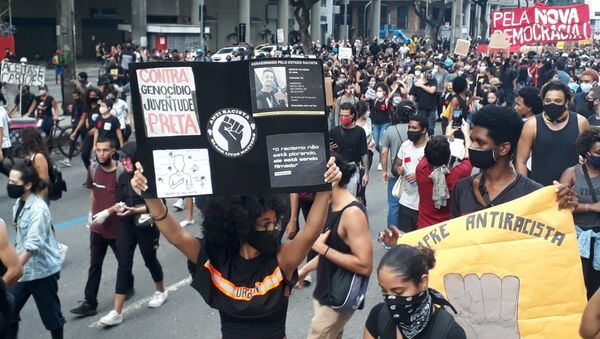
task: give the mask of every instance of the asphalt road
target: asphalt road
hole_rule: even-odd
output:
[[[61,200],[52,202],[51,209],[54,224],[57,230],[57,239],[69,247],[59,283],[59,293],[63,313],[67,321],[65,328],[65,338],[141,338],[220,338],[220,326],[218,313],[206,305],[198,293],[189,286],[189,276],[184,257],[162,237],[158,257],[163,267],[166,285],[171,290],[166,304],[156,309],[147,308],[147,301],[154,291],[154,285],[138,251],[134,260],[135,296],[126,303],[123,324],[110,328],[104,328],[98,325],[98,320],[112,309],[117,266],[114,255],[109,251],[104,263],[102,281],[98,297],[98,315],[81,319],[73,317],[69,312],[82,299],[89,261],[89,229],[85,227],[89,205],[89,191],[82,186],[86,174],[80,159],[74,159],[74,167],[62,169],[68,185],[68,191]],[[376,267],[385,250],[375,242],[377,232],[386,227],[387,197],[381,174],[373,166],[367,191],[368,209],[371,233],[374,244],[374,267]],[[287,334],[290,339],[305,338],[309,328],[312,315],[312,295],[313,286],[292,292],[290,300],[287,322]],[[374,272],[372,276],[364,310],[356,312],[345,328],[344,338],[362,338],[362,333],[369,309],[382,300]],[[21,314],[20,338],[49,338],[49,333],[44,329],[34,302],[31,298]],[[0,217],[10,221],[13,201],[8,198],[5,191],[6,177],[0,176]],[[200,236],[200,227],[198,223],[185,229]],[[50,88],[50,94],[58,95],[58,87],[52,84]],[[97,69],[96,65],[88,65],[87,70],[92,75]],[[178,218],[184,218],[184,212],[177,212]],[[61,160],[60,154],[54,154],[55,160]],[[47,79],[54,79],[49,71]],[[405,135],[405,125],[401,134]],[[199,219],[195,210],[195,220]]]

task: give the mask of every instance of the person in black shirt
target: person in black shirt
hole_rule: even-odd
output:
[[[481,172],[472,176],[465,178],[458,182],[451,196],[450,205],[451,219],[514,200],[533,192],[543,186],[516,172],[512,165],[513,155],[523,127],[523,122],[513,109],[506,107],[491,105],[481,109],[473,118],[470,136],[472,142],[469,151],[470,160],[473,166],[479,168]],[[571,209],[577,206],[577,196],[569,186],[557,184],[557,199],[560,209]],[[395,245],[402,232],[398,228],[392,227],[379,233],[379,240],[389,246]]]
[[[10,117],[20,106],[20,112],[21,116],[26,116],[29,109],[32,103],[36,96],[30,92],[30,86],[25,85],[21,87],[21,94],[18,93],[15,97],[15,101],[14,102],[15,106],[8,112]],[[20,104],[21,100],[21,96],[23,99],[22,105]]]
[[[117,195],[119,202],[114,207],[117,216],[119,216],[122,222],[116,242],[118,266],[114,302],[114,309],[105,316],[100,319],[100,323],[106,326],[112,326],[120,324],[123,320],[122,312],[124,304],[127,298],[127,294],[133,286],[133,279],[132,270],[135,248],[139,246],[140,252],[155,284],[156,290],[147,305],[152,308],[160,307],[166,300],[169,293],[165,291],[163,279],[163,271],[160,263],[157,258],[157,251],[159,244],[160,233],[154,225],[140,226],[140,223],[144,220],[151,222],[142,198],[134,193],[130,185],[134,167],[133,163],[137,147],[136,141],[129,141],[117,153],[120,157],[120,162],[124,171],[117,176]]]
[[[586,101],[588,105],[592,110],[593,114],[588,117],[588,120],[591,126],[600,126],[600,86],[594,86],[586,95]]]
[[[58,103],[52,96],[48,95],[48,90],[46,85],[44,85],[39,87],[39,96],[35,97],[29,108],[27,115],[35,117],[37,119],[42,121],[40,129],[46,134],[47,144],[50,151],[52,150],[52,141],[50,133],[55,122],[58,118],[59,108]]]
[[[365,131],[360,127],[355,125],[357,116],[355,107],[350,103],[345,103],[340,106],[340,126],[332,128],[329,132],[330,146],[331,150],[337,152],[347,161],[357,165],[361,165],[365,168],[369,168],[369,158],[367,141]],[[356,171],[353,176],[348,185],[348,189],[355,197],[357,193],[359,181],[360,180],[358,171]],[[366,186],[369,180],[368,171],[365,171],[360,184]]]
[[[429,70],[421,74],[421,76],[413,85],[409,93],[417,103],[418,109],[418,114],[421,114],[427,117],[429,122],[429,128],[428,132],[429,136],[434,135],[435,126],[435,122],[437,118],[437,103],[436,101],[437,97],[436,93],[437,87],[437,81],[434,79],[430,70]]]
[[[83,130],[85,134],[81,148],[81,157],[87,171],[91,164],[91,155],[94,144],[94,138],[96,122],[100,115],[99,110],[99,101],[102,93],[96,88],[91,88],[86,92],[85,99],[86,100],[80,121],[74,132],[78,132],[79,130]],[[73,140],[75,137],[72,132],[71,139]]]
[[[119,120],[116,116],[112,114],[112,101],[107,99],[102,99],[99,103],[99,108],[100,116],[96,122],[94,133],[94,146],[97,140],[102,139],[107,139],[112,141],[114,145],[118,145],[116,148],[118,149],[123,146],[124,142],[123,136]]]
[[[428,247],[421,247],[417,248],[407,245],[398,245],[387,252],[382,259],[378,268],[378,280],[385,301],[373,307],[368,317],[363,335],[363,339],[392,339],[401,338],[424,339],[465,339],[466,335],[464,330],[454,319],[445,307],[449,308],[455,313],[454,307],[437,291],[428,287],[429,277],[429,271],[435,266],[435,258],[433,250]]]
[[[290,211],[282,196],[247,196],[203,198],[201,204],[203,217],[203,240],[181,228],[177,219],[169,213],[161,199],[145,199],[148,211],[156,226],[170,243],[174,245],[187,258],[192,280],[191,286],[198,291],[209,306],[220,312],[222,339],[282,339],[286,337],[285,324],[289,296],[297,278],[297,268],[307,255],[325,224],[331,192],[317,192],[306,223],[291,241],[280,245],[281,218]],[[137,169],[131,182],[133,190],[139,195],[148,188],[149,182],[144,176],[141,164],[136,162]],[[326,182],[335,184],[341,180],[341,172],[331,157],[324,176]]]
[[[85,119],[83,119],[83,112],[85,108],[85,105],[81,97],[83,95],[79,89],[75,89],[72,94],[71,117],[71,121],[72,133],[70,137],[71,138],[68,156],[64,159],[59,162],[64,166],[68,167],[72,166],[71,162],[77,143],[80,138],[83,140],[85,138],[86,130],[78,125],[85,123]]]

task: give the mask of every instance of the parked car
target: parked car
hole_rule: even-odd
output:
[[[214,54],[211,57],[212,61],[215,62],[225,62],[229,61],[234,60],[235,56],[239,50],[239,47],[224,47],[219,50]],[[228,57],[229,55],[229,59],[228,61]]]
[[[271,54],[278,49],[276,45],[262,45],[264,46],[259,46],[254,52],[255,55],[264,54]]]

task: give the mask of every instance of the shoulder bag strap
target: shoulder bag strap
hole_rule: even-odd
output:
[[[592,184],[587,167],[588,166],[583,165],[581,166],[580,166],[582,170],[592,197],[593,202],[596,203],[598,202],[598,198],[597,197],[596,192]]]
[[[485,207],[488,208],[488,207],[492,207],[493,205],[490,199],[489,194],[485,185],[485,177],[483,172],[482,172],[479,185],[479,190],[480,194],[484,201],[486,205]]]

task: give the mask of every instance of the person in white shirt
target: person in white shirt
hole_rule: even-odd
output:
[[[0,162],[0,173],[1,173],[8,177],[10,170],[10,168],[4,166],[4,162],[8,159],[11,163],[11,167],[15,164],[12,155],[12,151],[10,135],[9,130],[10,120],[6,111],[4,107],[0,106],[0,139],[1,143]]]
[[[427,117],[423,115],[414,115],[410,117],[408,125],[407,140],[401,145],[393,166],[396,176],[403,179],[402,192],[399,201],[398,229],[403,232],[409,232],[417,229],[417,223],[419,200],[419,195],[416,180],[416,168],[418,163],[424,156],[424,150],[428,140],[427,133],[429,126]]]
[[[129,119],[129,109],[128,105],[126,101],[120,98],[120,92],[119,88],[114,88],[112,92],[108,95],[108,99],[113,100],[113,105],[112,109],[115,115],[119,120],[120,125],[123,137],[125,142],[127,142],[132,132]]]

